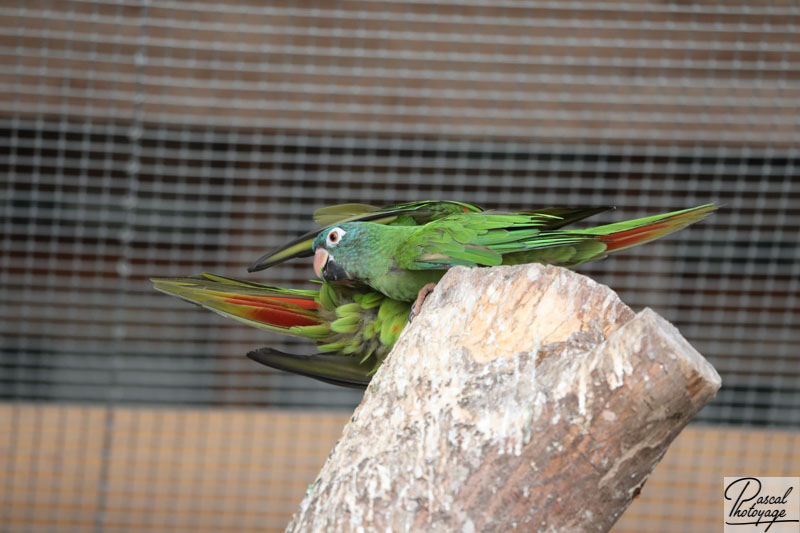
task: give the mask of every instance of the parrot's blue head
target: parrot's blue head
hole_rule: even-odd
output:
[[[314,252],[313,268],[319,278],[329,282],[354,280],[347,270],[346,266],[353,254],[358,254],[357,249],[360,243],[359,235],[362,231],[357,222],[344,223],[324,230],[315,238],[311,248]]]

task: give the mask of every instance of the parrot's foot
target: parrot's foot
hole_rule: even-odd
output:
[[[413,321],[413,320],[421,311],[422,306],[425,300],[428,296],[434,289],[436,285],[435,283],[428,283],[421,288],[409,314],[409,322]]]

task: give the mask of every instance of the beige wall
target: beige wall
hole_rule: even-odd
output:
[[[0,522],[9,531],[89,530],[101,519],[105,531],[282,531],[346,423],[349,413],[230,409],[122,408],[19,404],[0,404]],[[711,531],[720,529],[722,478],[726,475],[796,475],[800,468],[800,432],[692,426],[686,429],[676,440],[637,499],[616,527],[615,532],[662,531]]]

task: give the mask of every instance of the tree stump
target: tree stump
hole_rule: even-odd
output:
[[[721,384],[716,370],[666,321],[648,308],[635,315],[609,288],[563,268],[534,265],[482,269],[453,268],[442,279],[374,377],[361,402],[286,531],[476,531],[607,531],[632,501],[671,442],[694,415],[713,397]]]

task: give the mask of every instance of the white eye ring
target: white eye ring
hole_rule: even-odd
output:
[[[338,227],[334,227],[336,228],[331,229],[327,236],[326,241],[330,247],[334,247],[340,242],[342,238],[346,233],[345,231]]]

